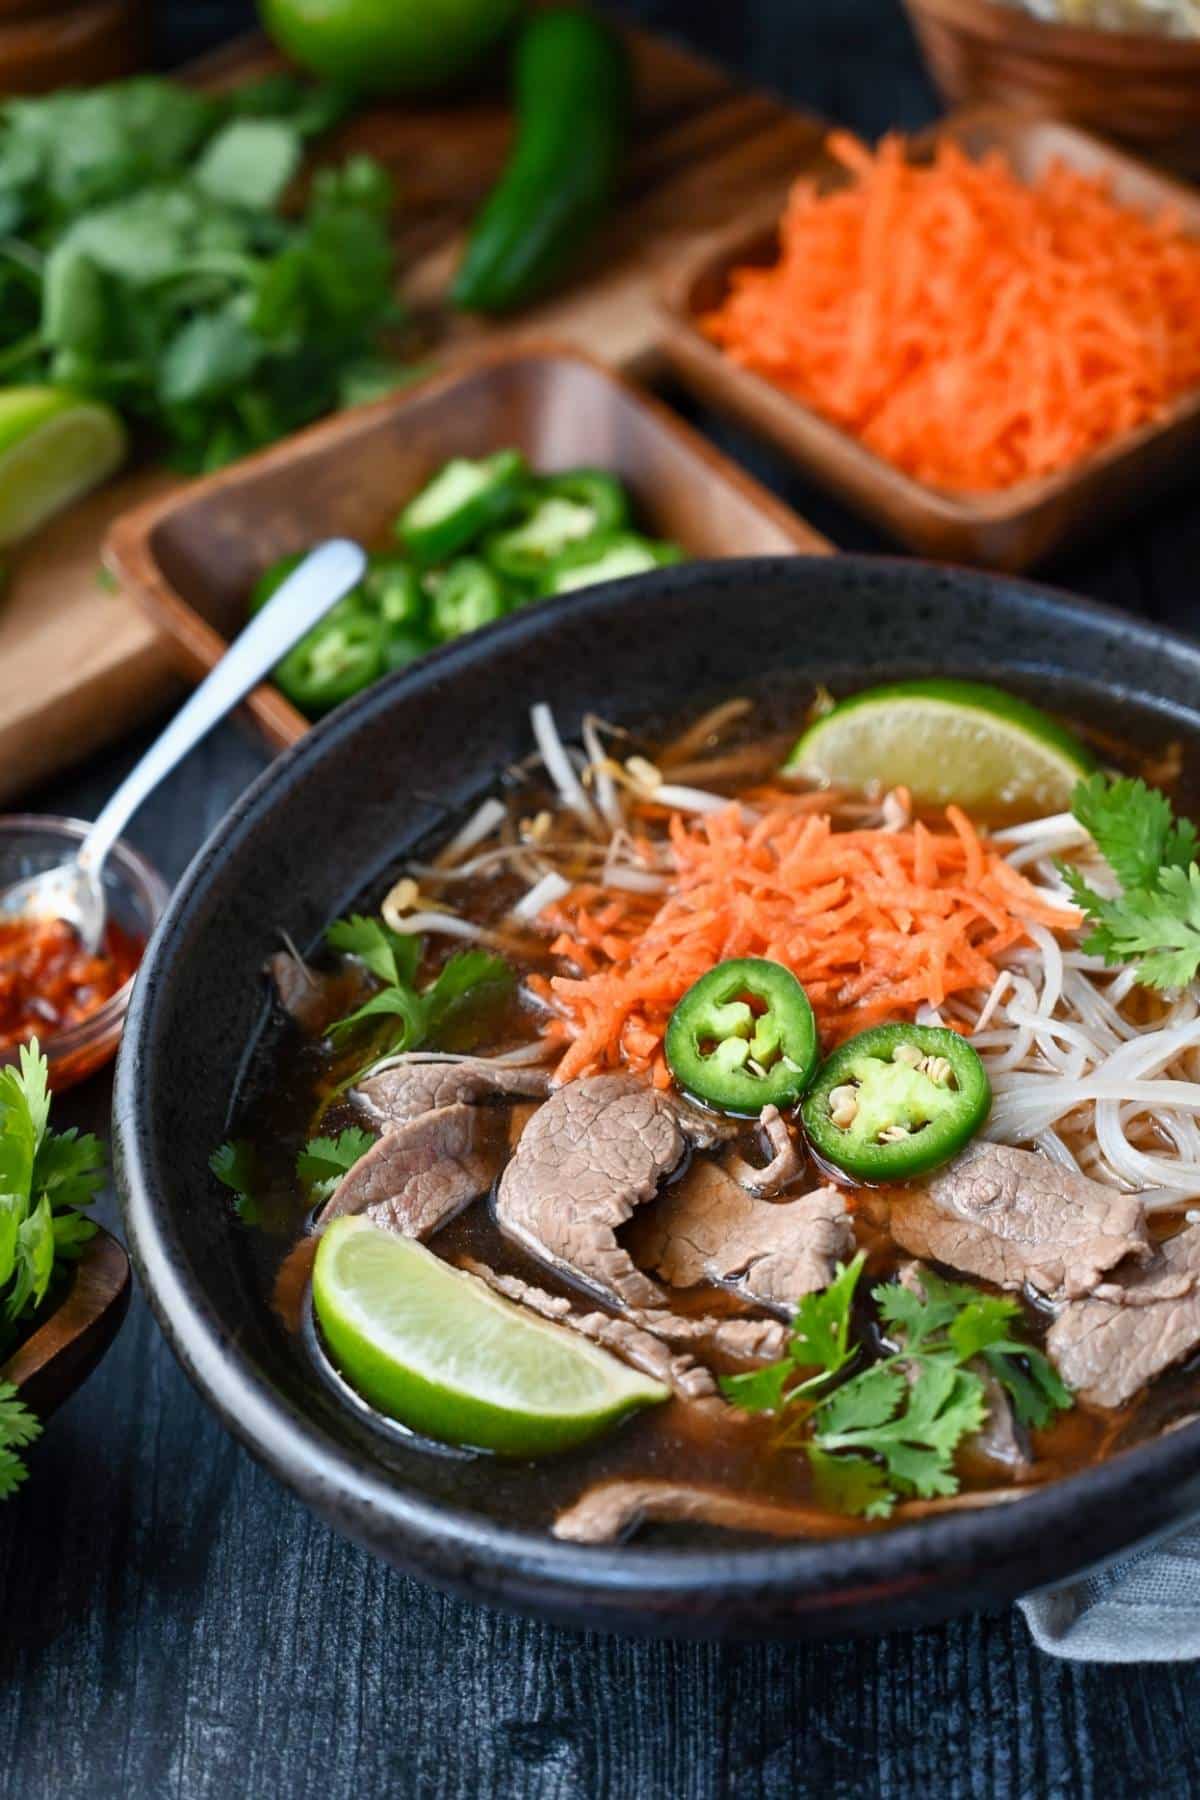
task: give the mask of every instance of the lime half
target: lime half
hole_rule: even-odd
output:
[[[1075,783],[1093,767],[1093,758],[1068,731],[1036,707],[991,685],[948,679],[930,679],[875,687],[842,702],[800,736],[785,769],[853,788],[864,788],[872,783],[909,788],[915,801],[925,805],[953,804],[987,813],[1022,811],[1049,813],[1067,809]]]
[[[0,547],[11,545],[37,529],[45,520],[109,476],[125,458],[127,442],[123,424],[110,407],[49,386],[0,389]]]
[[[566,1329],[533,1317],[494,1293],[476,1277],[451,1268],[419,1244],[379,1228],[361,1217],[335,1220],[321,1240],[314,1266],[313,1291],[316,1314],[328,1347],[346,1379],[374,1406],[428,1436],[518,1457],[570,1449],[600,1433],[632,1409],[666,1400],[669,1391]]]

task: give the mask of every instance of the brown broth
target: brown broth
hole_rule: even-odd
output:
[[[244,1233],[259,1289],[316,1386],[332,1387],[356,1411],[381,1461],[406,1478],[420,1467],[420,1485],[442,1500],[513,1523],[543,1526],[594,1481],[651,1475],[720,1484],[779,1502],[812,1499],[807,1457],[777,1443],[778,1421],[731,1410],[723,1421],[677,1400],[638,1415],[589,1447],[529,1465],[430,1444],[377,1417],[343,1390],[324,1358],[311,1318],[307,1287],[316,1240],[309,1235],[310,1207],[294,1175],[295,1157],[310,1136],[359,1122],[345,1100],[328,1098],[365,1057],[363,1042],[340,1055],[308,1040],[280,1017],[262,1039],[240,1099],[241,1132],[253,1145],[261,1175],[258,1221]],[[1200,1409],[1195,1368],[1172,1370],[1120,1412],[1096,1412],[1079,1405],[1033,1437],[1036,1482],[1063,1477]],[[691,746],[669,775],[732,793],[766,777],[794,738],[812,696],[775,683],[746,718],[734,722],[715,744]],[[471,1258],[549,1291],[579,1299],[565,1283],[499,1232],[489,1198],[475,1203],[433,1238],[430,1248],[453,1264]],[[537,1036],[537,1015],[515,994],[443,1046],[491,1053]],[[863,1194],[855,1227],[870,1260],[859,1293],[894,1274],[903,1257],[886,1232],[886,1197]],[[503,876],[455,886],[455,908],[483,924],[499,924],[526,883]],[[748,1310],[736,1296],[706,1287],[677,1295],[678,1311],[736,1315]],[[965,1451],[958,1469],[965,1490],[1010,1485],[1010,1477]],[[545,944],[532,938],[517,973],[550,972],[555,966]],[[1176,764],[1150,768],[1183,806],[1193,795]],[[1147,755],[1107,739],[1102,753],[1131,769],[1146,770]],[[1044,1339],[1048,1315],[1026,1304],[1025,1323],[1031,1342]],[[763,1160],[757,1133],[747,1126],[736,1148],[751,1161]],[[527,785],[521,789],[521,812],[531,815],[549,796]],[[868,1351],[880,1344],[867,1306],[857,1320]],[[636,1260],[641,1224],[635,1216],[622,1237]],[[820,1175],[809,1165],[793,1189],[804,1193]],[[432,973],[455,944],[432,952],[426,973]],[[630,742],[629,748],[655,754],[654,738]],[[378,904],[379,892],[363,897],[363,909]]]

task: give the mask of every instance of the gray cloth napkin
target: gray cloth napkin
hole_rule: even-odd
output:
[[[1200,1658],[1200,1525],[1087,1574],[1070,1584],[1031,1595],[1018,1603],[1038,1647],[1053,1656],[1075,1661],[1113,1663],[1162,1662]]]

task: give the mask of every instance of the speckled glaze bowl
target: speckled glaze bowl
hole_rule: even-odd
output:
[[[411,1456],[401,1475],[351,1409],[315,1385],[254,1287],[241,1229],[214,1193],[205,1162],[222,1137],[244,1048],[263,1021],[261,966],[282,927],[303,947],[440,814],[466,805],[528,747],[528,706],[548,698],[568,734],[586,709],[629,722],[681,709],[789,667],[839,686],[929,671],[1002,680],[1059,710],[1153,745],[1178,736],[1200,747],[1200,650],[1134,619],[1014,580],[911,563],[846,557],[692,564],[524,611],[383,682],[319,726],[250,788],[192,863],[152,940],[129,1012],[114,1099],[118,1168],[133,1259],[161,1324],[191,1379],[243,1444],[330,1523],[403,1568],[472,1599],[538,1613],[566,1624],[662,1634],[742,1637],[880,1630],[1008,1600],[1180,1524],[1200,1509],[1200,1424],[1002,1507],[947,1515],[870,1536],[754,1548],[580,1547],[494,1522],[457,1501],[453,1462]]]

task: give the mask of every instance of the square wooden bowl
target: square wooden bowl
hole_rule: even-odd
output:
[[[923,554],[1011,571],[1027,568],[1055,548],[1105,526],[1184,470],[1200,439],[1200,392],[1178,400],[1166,417],[1129,432],[1078,466],[992,494],[963,497],[933,489],[898,470],[841,428],[763,377],[739,367],[699,328],[698,320],[725,297],[732,268],[749,263],[768,264],[778,255],[777,208],[698,248],[662,288],[666,355],[681,378],[714,406],[742,418],[905,543]],[[1109,174],[1116,197],[1145,211],[1176,208],[1188,229],[1200,236],[1200,194],[1075,128],[1000,108],[982,107],[954,115],[939,128],[914,140],[914,156],[928,155],[940,135],[950,135],[972,157],[999,148],[1022,179],[1029,181],[1056,159],[1090,174]],[[832,186],[845,177],[830,163],[817,176]]]
[[[555,344],[537,344],[476,354],[394,397],[334,417],[279,445],[119,517],[104,548],[107,565],[170,640],[181,670],[197,679],[212,668],[245,621],[247,596],[257,576],[274,561],[333,535],[349,536],[370,548],[386,543],[403,502],[452,456],[479,457],[512,444],[539,472],[590,464],[610,469],[628,486],[640,527],[655,536],[676,540],[692,558],[828,552],[831,545],[780,502],[711,447],[659,402],[584,354]],[[248,708],[271,743],[281,748],[304,734],[309,722],[271,685],[253,693]]]

